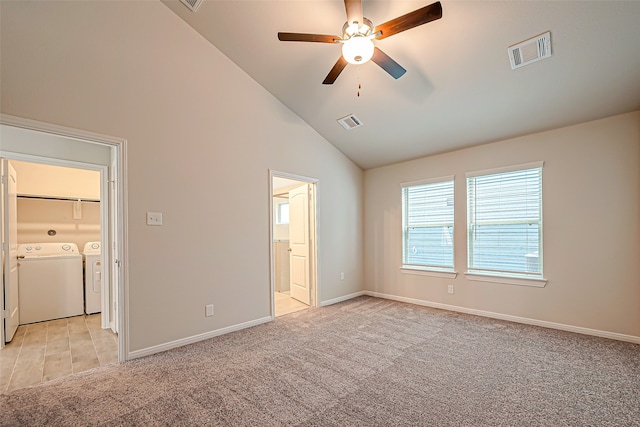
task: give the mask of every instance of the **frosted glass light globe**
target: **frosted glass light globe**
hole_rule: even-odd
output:
[[[371,39],[360,35],[355,35],[345,42],[342,47],[343,56],[348,63],[357,65],[366,63],[368,61],[372,58],[374,51],[374,45]]]

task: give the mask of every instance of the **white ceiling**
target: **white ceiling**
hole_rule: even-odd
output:
[[[274,194],[279,193],[286,189],[289,189],[295,186],[299,186],[304,184],[304,182],[296,180],[280,177],[274,176],[272,182],[272,187]]]
[[[250,76],[362,168],[366,169],[405,160],[542,131],[640,109],[640,1],[460,1],[442,0],[443,18],[374,43],[408,71],[396,81],[372,62],[359,66],[348,65],[333,85],[320,84],[340,56],[340,45],[320,43],[281,42],[277,38],[277,31],[340,35],[346,16],[342,0],[306,1],[228,1],[206,0],[194,14],[177,0],[163,0],[166,5],[213,44]],[[546,31],[551,31],[553,57],[516,70],[510,68],[507,47]],[[429,4],[434,1],[373,1],[363,0],[364,16],[379,24]],[[353,113],[365,124],[346,132],[335,120]],[[358,83],[362,84],[361,97],[357,97]]]

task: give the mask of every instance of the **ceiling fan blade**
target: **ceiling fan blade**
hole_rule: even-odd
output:
[[[440,1],[416,10],[377,26],[374,31],[376,33],[380,31],[380,35],[375,38],[379,40],[401,32],[424,24],[442,18],[442,9]]]
[[[281,41],[313,42],[330,43],[337,43],[336,40],[340,40],[341,37],[329,35],[310,34],[296,33],[278,32],[278,39]]]
[[[382,68],[389,74],[396,79],[397,79],[406,73],[406,70],[381,50],[379,48],[375,47],[373,56],[371,60]]]
[[[323,82],[323,84],[328,85],[333,84],[341,73],[348,63],[341,55],[338,60],[327,76]]]
[[[345,7],[347,16],[347,22],[351,24],[356,20],[361,26],[363,22],[362,0],[344,0]]]

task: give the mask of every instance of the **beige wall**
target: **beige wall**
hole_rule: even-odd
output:
[[[73,216],[74,201],[18,198],[18,243],[67,242],[75,243],[82,252],[85,243],[91,241],[100,241],[100,202],[81,202],[81,218],[75,220]],[[56,230],[55,236],[48,236],[48,230]]]
[[[11,161],[15,169],[18,178],[17,189],[19,195],[44,196],[92,200],[100,200],[100,172],[96,171],[63,167],[18,161]]]
[[[11,163],[16,170],[18,199],[18,243],[59,242],[74,242],[82,252],[85,242],[100,240],[100,172],[96,171],[32,163],[12,160]],[[74,201],[64,200],[54,200],[43,198],[25,198],[20,196],[65,198],[91,200],[80,202],[81,215],[79,219],[74,219]],[[48,230],[53,230],[57,233],[53,236],[48,235]]]
[[[316,178],[319,182],[318,193],[320,302],[338,298],[362,290],[362,171],[164,6],[158,2],[1,2],[1,109],[3,113],[124,138],[128,140],[129,314],[130,350],[135,351],[269,317],[270,308],[269,259],[269,169]],[[151,227],[145,225],[145,211],[163,212],[163,227]],[[215,317],[205,317],[204,304],[215,304]],[[345,271],[345,281],[340,280],[340,271]]]
[[[395,296],[592,329],[640,337],[640,111],[592,122],[365,171],[365,284],[367,290]],[[466,270],[466,202],[465,173],[525,163],[544,160],[543,180],[544,274],[549,283],[543,288],[467,281],[463,274]],[[455,265],[459,275],[455,280],[400,273],[401,253],[401,183],[455,174]],[[447,284],[454,284],[455,294],[447,294]]]

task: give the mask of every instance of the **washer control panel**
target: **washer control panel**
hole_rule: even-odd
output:
[[[94,241],[92,242],[88,242],[85,244],[82,252],[86,255],[89,254],[99,254],[101,253],[101,249],[100,242],[98,241]]]
[[[46,256],[74,254],[78,254],[79,252],[76,243],[28,243],[18,245],[18,250],[19,256]]]

